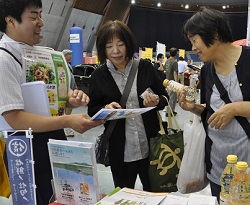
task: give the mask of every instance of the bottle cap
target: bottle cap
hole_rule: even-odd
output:
[[[242,161],[238,161],[240,162],[237,162],[236,167],[237,170],[243,170],[241,171],[247,170],[248,166],[247,162]]]
[[[228,155],[227,158],[227,162],[232,163],[236,163],[238,158],[237,157],[236,155]]]
[[[163,82],[163,86],[165,87],[169,86],[168,85],[169,80],[167,79],[166,78]]]

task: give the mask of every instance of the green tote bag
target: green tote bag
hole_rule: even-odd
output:
[[[163,129],[161,116],[158,112],[161,130],[155,138],[150,138],[150,153],[149,158],[150,162],[149,169],[149,175],[151,186],[152,192],[173,192],[177,191],[177,181],[181,163],[184,151],[183,132],[180,128],[172,112],[174,119],[177,126],[177,130],[173,130],[172,122],[170,114],[171,110],[170,106],[168,106],[168,119],[169,131],[167,135]]]

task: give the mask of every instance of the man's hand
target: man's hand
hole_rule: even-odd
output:
[[[65,116],[68,117],[67,124],[70,125],[65,127],[69,127],[80,133],[83,133],[88,130],[92,128],[100,125],[104,123],[104,121],[102,120],[95,121],[90,118],[87,114],[73,114],[71,115]]]
[[[68,103],[67,105],[67,107],[71,107],[71,106],[74,107],[84,106],[88,104],[90,99],[89,98],[83,91],[76,89],[74,91],[70,90],[68,94],[68,102],[70,105],[68,106]]]

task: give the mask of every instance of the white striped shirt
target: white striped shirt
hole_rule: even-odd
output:
[[[228,123],[224,129],[220,130],[215,129],[208,126],[208,134],[213,142],[211,149],[211,161],[213,165],[211,170],[211,174],[208,174],[208,178],[213,182],[219,185],[220,183],[220,177],[227,163],[226,158],[228,154],[234,154],[238,156],[238,161],[246,161],[250,166],[250,140],[241,126],[234,117],[231,122]],[[224,76],[219,74],[217,74],[220,80],[228,93],[229,97],[232,102],[243,101],[243,98],[236,72],[235,68],[228,76]],[[216,111],[225,105],[224,101],[220,98],[220,94],[215,85],[212,87],[213,91],[211,96],[210,105],[213,110]],[[250,121],[249,117],[247,121]]]
[[[149,150],[148,141],[146,135],[146,133],[141,115],[138,115],[138,116],[126,118],[125,129],[125,138],[126,136],[124,155],[124,162],[130,162],[146,158],[149,154]],[[121,93],[123,93],[132,65],[133,60],[131,60],[127,65],[125,69],[125,74],[122,73],[116,70],[110,61],[107,62],[107,65]],[[140,108],[139,104],[136,84],[137,86],[137,73],[136,73],[134,81],[132,85],[130,94],[126,103],[126,108],[130,109],[135,108]]]
[[[20,109],[24,109],[24,105],[20,86],[21,83],[25,82],[25,72],[11,55],[5,51],[1,50],[0,51],[0,114],[7,111],[11,110]],[[22,62],[21,55],[21,50],[20,45],[19,43],[14,41],[5,34],[4,34],[0,42],[0,47],[6,48],[8,50],[20,61],[18,62]]]

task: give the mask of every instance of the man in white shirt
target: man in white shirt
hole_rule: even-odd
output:
[[[187,63],[182,56],[180,56],[178,62],[177,61],[178,65],[178,78],[181,84],[184,84],[184,73],[187,68]]]
[[[22,67],[21,44],[27,46],[33,46],[41,41],[43,36],[41,30],[44,24],[41,17],[42,9],[42,0],[0,0],[1,15],[0,22],[0,31],[4,33],[0,43],[1,50],[0,51],[0,113],[11,127],[15,130],[27,130],[31,127],[34,132],[32,141],[33,145],[33,154],[35,162],[34,166],[35,170],[37,205],[49,204],[49,200],[52,195],[52,191],[51,182],[52,176],[47,145],[48,139],[66,140],[63,128],[69,127],[81,133],[82,133],[104,122],[92,121],[87,114],[80,114],[56,116],[42,116],[37,114],[29,113],[24,111],[24,105],[21,90],[21,83],[25,82],[25,71]],[[89,100],[88,96],[80,90],[74,90],[69,89],[66,105],[68,107],[74,108],[79,106],[88,104]]]

